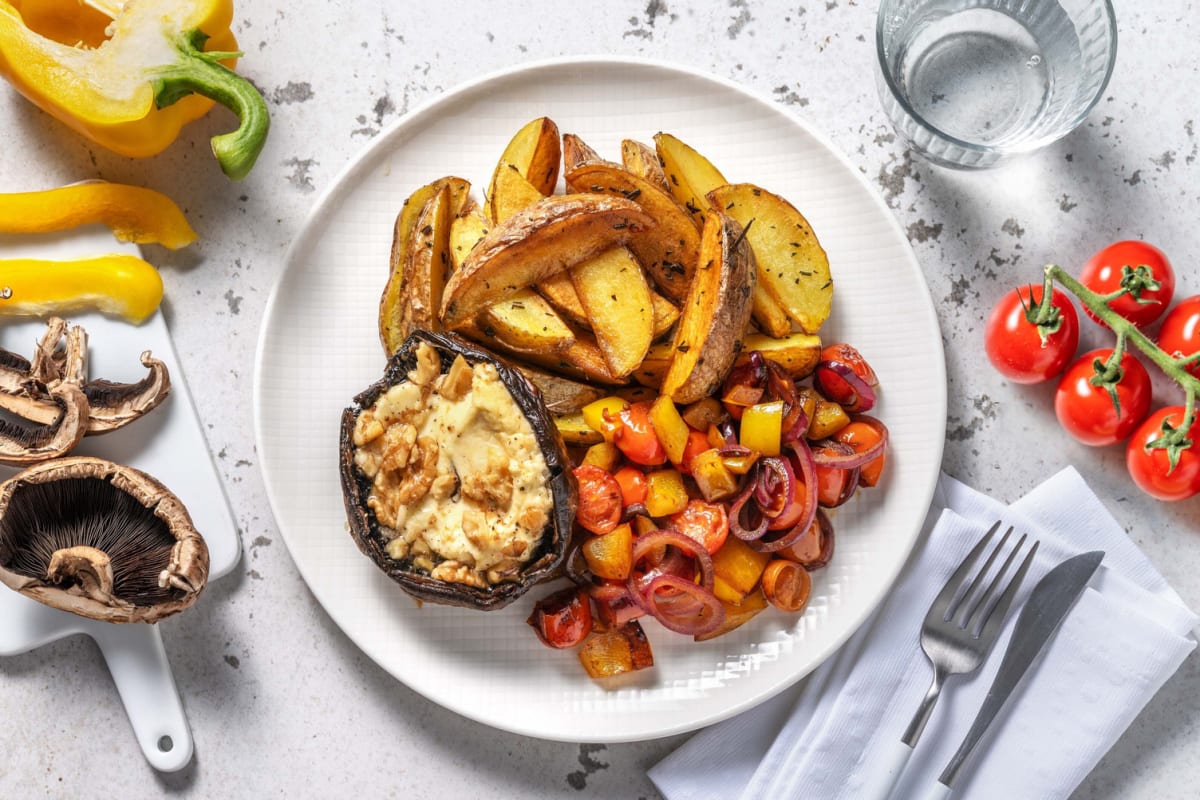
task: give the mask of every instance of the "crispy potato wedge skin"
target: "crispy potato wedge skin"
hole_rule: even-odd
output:
[[[666,174],[670,191],[683,206],[703,225],[710,203],[707,195],[711,190],[728,183],[719,170],[705,157],[693,148],[672,135],[660,132],[654,136],[656,152]],[[746,222],[739,220],[743,227]]]
[[[502,162],[493,177],[491,192],[487,200],[488,212],[493,223],[502,222],[518,212],[543,199],[544,194],[520,173],[516,166]]]
[[[484,308],[618,244],[623,244],[638,233],[653,227],[656,221],[630,200],[589,194],[548,197],[496,225],[472,251],[459,271],[454,273],[445,289],[441,314],[442,324],[451,329],[462,327]]]
[[[752,219],[756,221],[746,236],[757,258],[760,283],[805,333],[815,334],[828,317],[831,310],[833,287],[828,258],[808,222],[798,210],[784,199],[755,185],[743,183],[719,187],[710,192],[709,197],[713,204],[744,225]]]
[[[631,252],[626,247],[614,247],[570,268],[569,273],[602,352],[612,374],[622,378],[630,374],[640,363],[653,340],[654,324],[654,311],[649,288],[641,268]]]
[[[628,245],[659,290],[669,299],[679,301],[685,296],[699,257],[699,233],[693,220],[671,196],[645,179],[639,177],[614,164],[601,163],[584,165],[566,173],[566,181],[574,191],[591,192],[634,200],[655,223],[652,234],[632,237]]]
[[[558,126],[547,117],[541,117],[528,122],[513,136],[499,159],[488,189],[488,197],[494,195],[496,188],[496,180],[501,171],[513,167],[536,188],[542,196],[553,193],[558,180],[561,151]]]
[[[408,243],[417,225],[417,220],[427,203],[444,187],[449,187],[451,194],[451,208],[454,216],[464,210],[469,200],[471,184],[464,179],[452,176],[446,176],[423,186],[414,191],[405,201],[395,221],[391,254],[389,266],[390,273],[394,273],[407,251]]]
[[[595,339],[591,335],[576,331],[574,343],[565,349],[557,352],[551,352],[541,348],[532,349],[507,341],[494,330],[484,330],[473,322],[460,329],[464,335],[496,353],[500,354],[512,361],[528,365],[536,365],[549,371],[578,381],[611,385],[624,385],[628,381],[612,374]]]
[[[783,366],[790,376],[797,379],[805,377],[814,371],[819,361],[821,348],[821,340],[818,336],[796,331],[780,339],[760,334],[750,334],[745,337],[741,350],[734,365],[749,361],[749,352],[757,350],[765,356]]]
[[[453,271],[460,269],[467,256],[475,246],[488,232],[490,224],[477,206],[470,209],[466,209],[453,219],[450,230],[449,250]]]
[[[544,298],[532,289],[526,288],[484,310],[479,321],[483,327],[517,346],[530,349],[545,349],[556,353],[567,349],[575,342],[575,334]]]
[[[670,186],[664,170],[655,150],[644,143],[626,138],[621,145],[622,163],[626,170],[647,180],[665,191],[670,193]]]
[[[416,222],[413,234],[408,240],[401,264],[394,268],[382,294],[379,310],[379,327],[381,342],[389,357],[396,352],[414,329],[440,330],[438,315],[444,287],[450,269],[449,242],[452,196],[449,186],[443,186],[425,205]]]
[[[751,315],[753,290],[756,282],[756,270],[754,256],[740,224],[720,212],[709,213],[703,232],[699,263],[674,336],[672,360],[662,383],[662,392],[678,403],[692,403],[710,394],[720,386],[734,362]]]
[[[568,414],[580,411],[585,406],[605,396],[605,391],[581,382],[572,380],[529,365],[517,364],[516,368],[539,389],[549,411],[554,414]]]
[[[562,138],[562,152],[564,171],[568,171],[589,163],[602,163],[606,161],[596,151],[575,134],[564,134]]]

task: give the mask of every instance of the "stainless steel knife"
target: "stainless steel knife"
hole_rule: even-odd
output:
[[[1083,591],[1104,557],[1104,551],[1091,551],[1073,557],[1056,566],[1042,578],[1032,591],[1020,613],[998,671],[969,732],[943,772],[931,797],[945,797],[952,789],[957,777],[990,725],[1038,656],[1059,627]]]

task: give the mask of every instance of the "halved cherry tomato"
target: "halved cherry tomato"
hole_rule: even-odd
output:
[[[1147,418],[1130,439],[1126,453],[1127,467],[1135,483],[1148,494],[1160,500],[1175,501],[1184,499],[1200,494],[1200,434],[1194,423],[1187,435],[1193,442],[1192,446],[1179,452],[1177,463],[1171,468],[1168,451],[1160,448],[1146,449],[1148,445],[1163,435],[1162,425],[1165,421],[1174,426],[1182,425],[1185,409],[1181,406],[1173,406],[1158,410]]]
[[[877,444],[881,437],[878,430],[863,422],[853,421],[834,435],[834,440],[848,444],[859,454]],[[885,464],[886,452],[860,467],[859,483],[869,487],[876,486]]]
[[[576,513],[576,522],[589,531],[599,534],[607,533],[615,528],[619,523],[623,509],[621,486],[613,475],[595,465],[584,465],[573,469],[579,486],[579,507]]]
[[[618,416],[622,424],[615,432],[614,441],[628,459],[636,463],[650,466],[664,464],[667,459],[667,454],[661,443],[650,420],[649,414],[650,404],[645,402],[638,402],[619,412]]]
[[[875,372],[858,350],[851,345],[842,343],[825,346],[821,351],[818,366],[813,375],[814,385],[825,398],[841,405],[849,412],[866,411],[874,404],[875,398],[871,391],[879,382]],[[844,377],[828,365],[831,361],[849,368],[866,386],[861,393]]]
[[[845,503],[853,493],[854,488],[858,485],[854,481],[858,476],[855,470],[832,467],[827,467],[818,465],[815,470],[818,484],[818,504],[823,507],[831,508]]]
[[[1177,357],[1188,357],[1200,352],[1200,294],[1182,300],[1168,313],[1161,326],[1158,338],[1158,345],[1168,354]],[[1190,373],[1200,378],[1200,360],[1187,367]]]
[[[1122,378],[1115,388],[1120,408],[1119,413],[1105,388],[1092,385],[1091,380],[1095,374],[1094,364],[1096,360],[1105,361],[1112,353],[1113,349],[1099,349],[1084,354],[1068,368],[1055,393],[1055,411],[1062,427],[1078,441],[1091,446],[1103,446],[1122,441],[1129,436],[1149,411],[1152,391],[1150,378],[1144,366],[1131,354],[1126,352],[1121,361]]]
[[[793,561],[781,559],[775,559],[768,564],[762,576],[762,591],[769,603],[782,610],[791,613],[802,611],[807,605],[811,592],[811,577],[806,569]]]
[[[1154,246],[1142,241],[1120,241],[1103,248],[1091,257],[1081,270],[1080,280],[1089,290],[1103,295],[1119,291],[1130,270],[1137,271],[1139,267],[1147,267],[1152,279],[1158,283],[1158,288],[1145,288],[1138,290],[1137,295],[1125,294],[1108,302],[1109,308],[1139,327],[1143,327],[1158,319],[1172,302],[1175,285],[1175,274],[1165,254]],[[1085,308],[1089,316],[1098,321],[1094,314]]]
[[[689,432],[689,435],[682,460],[679,466],[682,472],[688,474],[692,474],[692,459],[701,453],[711,449],[711,446],[707,434],[694,430]]]
[[[613,475],[620,488],[622,502],[625,507],[636,504],[644,504],[647,493],[647,480],[644,472],[636,467],[627,465],[617,470]]]
[[[570,587],[539,600],[536,604],[527,622],[535,631],[542,642],[548,646],[560,649],[574,646],[582,641],[592,630],[592,618],[589,597],[582,588]]]
[[[1052,291],[1051,302],[1058,315],[1058,329],[1042,340],[1038,327],[1031,319],[1042,299],[1041,288],[1031,286],[1008,292],[996,303],[986,324],[984,341],[986,354],[995,369],[1012,381],[1023,384],[1038,383],[1060,374],[1074,356],[1078,346],[1079,336],[1078,317],[1074,306],[1065,293],[1056,289]]]
[[[672,527],[703,545],[710,554],[716,553],[726,541],[729,531],[728,519],[724,505],[695,499],[689,501],[684,509],[670,517]]]

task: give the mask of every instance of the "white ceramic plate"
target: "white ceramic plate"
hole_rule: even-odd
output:
[[[783,110],[727,82],[654,63],[588,59],[538,64],[493,76],[451,92],[403,119],[362,152],[323,195],[293,247],[266,311],[255,375],[255,415],[259,453],[270,498],[281,532],[306,582],[337,624],[374,660],[410,687],[449,709],[489,725],[541,738],[601,742],[646,739],[695,729],[761,702],[811,672],[853,632],[880,601],[907,558],[930,502],[940,463],[945,425],[945,379],[941,337],[927,289],[904,234],[879,197],[825,138]],[[376,328],[377,302],[386,278],[394,217],[412,189],[450,173],[472,180],[478,196],[509,137],[525,122],[543,114],[615,159],[624,136],[647,141],[659,130],[672,132],[711,158],[730,180],[756,182],[788,198],[805,213],[830,256],[836,283],[834,314],[822,333],[825,341],[850,340],[870,359],[883,384],[879,414],[893,433],[887,478],[836,513],[837,549],[832,565],[818,574],[810,607],[799,618],[769,610],[741,629],[702,645],[647,623],[657,666],[618,686],[603,686],[586,678],[574,652],[543,648],[524,623],[535,598],[547,592],[535,590],[505,610],[491,614],[415,603],[357,550],[346,529],[337,462],[339,414],[355,394],[378,378],[385,363]]]

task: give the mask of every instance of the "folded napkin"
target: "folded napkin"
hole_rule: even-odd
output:
[[[1020,607],[1034,585],[1049,569],[1074,554],[1097,549],[1107,551],[1099,571],[1016,692],[959,778],[955,796],[967,800],[1061,800],[1068,797],[1196,645],[1191,633],[1199,621],[1128,537],[1073,468],[1068,467],[1007,508],[943,474],[925,529],[897,584],[867,624],[804,683],[764,705],[702,731],[648,772],[667,800],[711,798],[835,800],[857,798],[894,741],[899,740],[933,677],[918,641],[919,628],[931,602],[962,559],[997,518],[1042,542],[994,651],[977,674],[951,678],[893,797],[919,797],[930,789],[967,732],[994,677]]]

